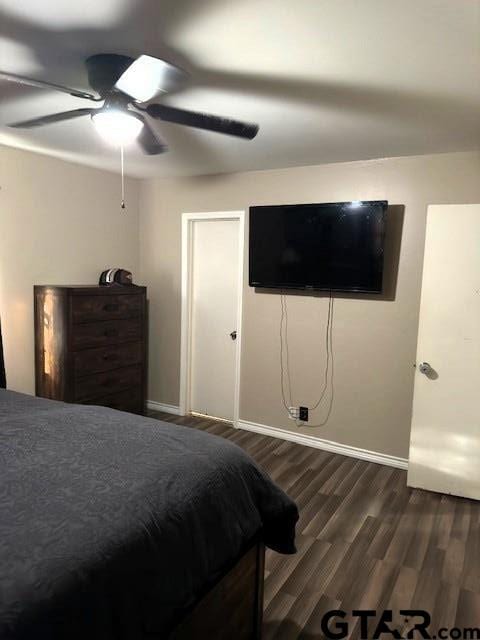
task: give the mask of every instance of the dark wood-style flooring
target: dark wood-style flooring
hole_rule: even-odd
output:
[[[246,450],[297,503],[301,515],[297,530],[297,554],[286,557],[267,550],[265,585],[264,640],[323,639],[320,622],[324,612],[334,609],[345,610],[350,623],[350,638],[359,638],[359,620],[351,612],[358,609],[392,609],[395,615],[391,627],[398,629],[404,638],[411,625],[397,612],[401,609],[424,609],[432,615],[431,635],[441,628],[480,626],[480,502],[406,488],[406,472],[235,429],[227,424],[197,417],[179,417],[151,411],[151,417],[204,430],[229,439]]]

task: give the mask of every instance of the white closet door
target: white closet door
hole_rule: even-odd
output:
[[[235,338],[238,302],[239,258],[239,242],[240,224],[238,220],[196,220],[193,224],[191,275],[191,361],[190,384],[190,405],[192,411],[233,421],[234,415],[236,352],[237,342]]]

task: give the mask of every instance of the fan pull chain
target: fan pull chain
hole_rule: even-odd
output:
[[[120,146],[121,164],[121,210],[125,210],[126,207],[125,202],[125,190],[124,169],[124,149],[123,145]]]

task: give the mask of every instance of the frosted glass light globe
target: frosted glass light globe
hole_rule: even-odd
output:
[[[118,110],[100,110],[98,113],[92,114],[92,120],[96,129],[101,136],[108,142],[115,145],[123,145],[134,141],[138,136],[143,126],[143,122],[134,115],[124,111]]]

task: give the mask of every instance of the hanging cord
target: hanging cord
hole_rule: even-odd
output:
[[[321,423],[314,425],[303,425],[311,427],[324,426],[328,421],[333,407],[334,393],[334,368],[333,335],[334,298],[330,290],[328,307],[327,320],[325,336],[325,345],[326,361],[324,373],[324,383],[318,400],[310,409],[311,412],[315,411],[323,401],[328,390],[330,389],[329,400],[326,417]],[[288,317],[287,298],[282,291],[281,299],[280,340],[280,366],[281,388],[282,401],[285,408],[291,416],[290,409],[293,405],[292,398],[292,388],[289,361],[288,338]],[[289,404],[287,404],[284,381],[287,376],[287,389]],[[297,425],[301,424],[297,419]]]
[[[124,168],[124,150],[123,143],[120,147],[121,167],[121,205],[120,205],[122,210],[125,210],[126,207],[125,202],[125,191]]]
[[[325,341],[326,363],[324,374],[324,385],[317,402],[311,407],[311,411],[314,411],[320,404],[323,400],[328,387],[330,367],[330,362],[332,354],[330,346],[331,340],[331,331],[333,315],[333,298],[331,290],[330,292],[327,319],[327,324],[325,336]]]
[[[322,427],[326,425],[330,417],[332,411],[334,400],[334,363],[333,340],[333,330],[334,308],[334,299],[330,293],[331,296],[330,320],[327,332],[330,356],[329,360],[330,364],[330,393],[326,416],[325,416],[324,420],[314,425],[308,425],[311,427]]]
[[[290,408],[292,405],[292,390],[289,361],[288,336],[288,314],[286,304],[286,297],[282,292],[280,296],[281,308],[280,335],[280,362],[281,384],[281,391],[283,404],[288,413],[290,414]],[[285,372],[287,376],[287,388],[289,404],[287,404],[284,387],[284,382]],[[285,345],[285,359],[284,356],[284,343]],[[284,325],[285,327],[285,339],[284,336]]]

